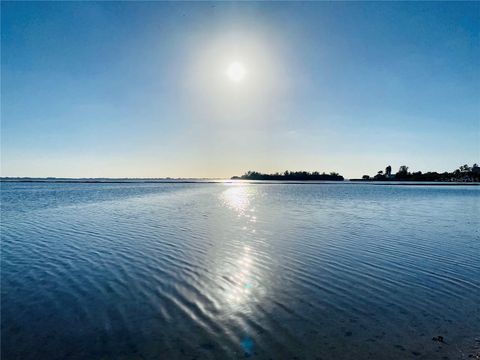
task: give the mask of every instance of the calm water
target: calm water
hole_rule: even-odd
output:
[[[480,332],[480,191],[477,187],[379,186],[365,184],[305,185],[280,184],[70,184],[3,183],[1,191],[2,208],[1,235],[1,321],[2,359],[232,359],[248,357],[262,359],[456,359],[466,358]],[[431,341],[437,335],[444,335],[447,345]]]

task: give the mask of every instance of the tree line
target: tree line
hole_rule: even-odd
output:
[[[271,174],[266,174],[254,171],[247,171],[244,175],[240,176],[234,176],[230,179],[258,180],[272,180],[295,181],[312,181],[316,180],[343,181],[344,177],[335,172],[327,174],[325,172],[321,173],[317,171],[312,172],[302,171],[288,171],[288,170],[283,173],[278,172]]]
[[[440,173],[436,172],[428,172],[422,173],[422,171],[412,172],[409,171],[409,167],[405,165],[400,166],[398,171],[394,174],[392,174],[392,169],[390,165],[385,168],[385,171],[379,170],[376,175],[372,176],[368,175],[363,175],[362,179],[355,179],[353,180],[374,181],[433,181],[431,182],[439,181],[450,182],[454,181],[459,182],[480,182],[480,168],[477,164],[473,164],[470,168],[469,164],[465,164],[453,171]]]
[[[374,176],[365,175],[360,179],[352,179],[352,181],[401,181],[454,182],[480,182],[480,168],[476,163],[471,166],[465,164],[451,172],[445,172],[441,173],[435,172],[427,172],[423,173],[422,171],[410,172],[408,166],[404,165],[400,166],[396,173],[392,173],[392,168],[389,164],[384,170],[379,170]],[[299,181],[343,181],[344,177],[335,172],[328,173],[315,171],[311,172],[303,171],[287,171],[281,173],[277,172],[272,174],[267,174],[254,171],[248,171],[244,174],[240,176],[234,176],[230,179],[255,180]]]

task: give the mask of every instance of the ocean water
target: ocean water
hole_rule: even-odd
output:
[[[1,183],[1,359],[423,359],[467,359],[480,335],[480,191],[476,186],[411,186],[356,184],[210,184],[101,184]],[[442,335],[446,343],[434,342],[431,337]]]

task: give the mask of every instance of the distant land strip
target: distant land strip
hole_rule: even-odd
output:
[[[427,172],[423,173],[419,171],[413,173],[408,171],[409,167],[404,165],[400,166],[399,170],[394,174],[390,165],[385,168],[385,171],[379,170],[376,175],[372,176],[368,175],[363,175],[361,179],[350,179],[350,181],[373,182],[457,182],[468,183],[480,181],[480,168],[476,163],[471,166],[466,164],[453,171],[440,173],[436,172]],[[255,171],[249,171],[240,176],[233,176],[231,180],[253,180],[262,181],[266,180],[285,181],[344,181],[344,177],[335,172],[326,173],[301,171],[287,171],[283,173],[266,174]]]
[[[221,183],[226,184],[233,184],[237,183],[252,184],[279,185],[285,184],[294,185],[354,185],[359,184],[376,186],[374,185],[416,186],[479,186],[480,182],[429,182],[425,181],[421,182],[413,181],[357,181],[353,180],[337,181],[307,181],[275,180],[232,180],[228,179],[208,180],[204,179],[194,180],[118,180],[111,179],[107,180],[90,180],[72,179],[64,180],[42,179],[35,179],[25,180],[27,179],[0,178],[0,183],[35,183],[58,184],[217,184]]]
[[[45,183],[99,183],[103,184],[116,183],[157,183],[178,184],[201,183],[231,183],[243,180],[249,183],[268,183],[272,184],[283,183],[295,184],[316,183],[322,184],[347,183],[367,183],[375,185],[480,185],[480,168],[476,163],[472,167],[464,164],[452,172],[445,172],[441,173],[435,172],[409,172],[407,166],[401,166],[396,174],[392,174],[391,166],[386,166],[385,171],[379,170],[375,176],[365,175],[360,179],[353,179],[345,180],[343,176],[335,172],[325,173],[301,171],[286,171],[282,173],[266,174],[250,170],[241,176],[234,176],[230,179],[218,178],[97,178],[65,178],[47,177],[43,178],[31,177],[0,177],[0,182]]]

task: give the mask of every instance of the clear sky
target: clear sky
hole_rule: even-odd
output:
[[[96,2],[1,2],[1,176],[114,177],[229,177],[250,170],[269,172],[288,170],[337,171],[348,178],[373,173],[389,164],[395,169],[404,164],[412,170],[453,170],[461,164],[479,162],[480,114],[480,3],[389,3],[280,2],[276,3]]]

